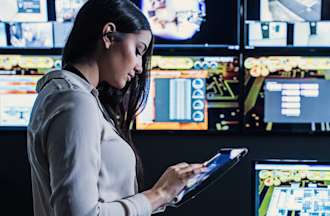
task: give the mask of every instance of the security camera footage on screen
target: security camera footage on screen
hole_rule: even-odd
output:
[[[3,47],[7,45],[7,38],[6,31],[6,27],[4,23],[0,23],[0,47]]]
[[[265,163],[267,164],[259,163],[255,165],[255,216],[293,216],[330,215],[330,210],[329,206],[330,200],[330,165],[322,164],[287,163]]]
[[[73,21],[78,11],[87,0],[57,0],[53,1],[39,0],[5,0],[0,8],[0,48],[17,48],[21,49],[26,48],[35,48],[39,49],[60,48],[64,47],[65,42],[68,35],[71,30],[73,23]]]
[[[49,48],[53,47],[52,23],[48,23],[47,22],[43,23],[15,23],[10,25],[10,44],[15,47],[47,47]]]
[[[238,96],[240,91],[239,76],[239,62],[237,57],[214,57],[198,56],[194,57],[154,56],[152,59],[152,66],[150,84],[150,91],[146,106],[143,112],[136,119],[136,130],[199,130],[222,131],[239,131],[240,112]]]
[[[322,108],[330,106],[330,98],[327,96],[330,91],[330,57],[308,57],[260,56],[258,57],[248,57],[245,61],[245,80],[244,113],[244,126],[247,131],[271,131],[286,132],[290,131],[303,132],[319,132],[330,131],[330,111]]]
[[[76,15],[81,7],[87,0],[55,0],[56,16],[56,21],[59,22],[73,22]]]
[[[47,7],[47,0],[2,0],[1,2],[0,13],[0,21],[5,22],[47,22],[48,20]]]
[[[142,10],[150,22],[153,32],[156,37],[156,44],[163,45],[203,46],[207,45],[222,46],[238,46],[238,24],[239,18],[238,9],[238,4],[237,0],[225,1],[199,0],[133,0]]]
[[[0,55],[0,127],[7,126],[15,127],[18,126],[27,126],[30,116],[32,107],[37,95],[36,92],[36,83],[42,76],[44,74],[50,70],[56,68],[61,68],[61,60],[59,56],[33,56],[11,55]]]
[[[247,4],[246,37],[246,48],[261,47],[330,47],[330,38],[327,36],[330,35],[330,0],[246,0],[250,4],[255,4],[255,8]]]

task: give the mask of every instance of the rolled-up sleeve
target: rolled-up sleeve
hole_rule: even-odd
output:
[[[111,202],[105,202],[99,199],[98,183],[98,179],[101,163],[100,151],[101,135],[102,128],[100,122],[100,116],[96,100],[93,96],[83,92],[70,91],[53,96],[52,101],[57,101],[55,104],[61,104],[52,108],[52,114],[48,120],[46,141],[47,156],[49,164],[51,195],[50,201],[51,211],[57,216],[141,216],[147,216],[151,215],[151,205],[147,198],[141,193],[135,195]]]

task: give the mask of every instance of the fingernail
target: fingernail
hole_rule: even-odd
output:
[[[204,167],[206,168],[202,168],[201,171],[202,172],[207,172],[208,170],[208,168]]]

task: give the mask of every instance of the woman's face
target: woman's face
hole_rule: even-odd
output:
[[[141,74],[143,72],[142,57],[147,50],[152,38],[151,32],[146,30],[142,30],[136,33],[129,33],[125,34],[121,40],[113,40],[108,48],[99,60],[100,82],[105,81],[111,86],[118,89],[121,89],[125,87],[126,83],[133,79],[137,74]]]

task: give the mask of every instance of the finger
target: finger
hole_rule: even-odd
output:
[[[185,162],[183,162],[178,164],[177,164],[172,167],[174,167],[180,169],[187,167],[189,167],[189,164]]]
[[[181,169],[180,172],[186,172],[192,170],[198,169],[203,167],[203,164],[190,164],[190,165]]]
[[[187,167],[180,170],[179,173],[181,175],[189,176],[197,174],[203,171],[204,169],[203,165],[201,164],[191,164],[191,165]]]

